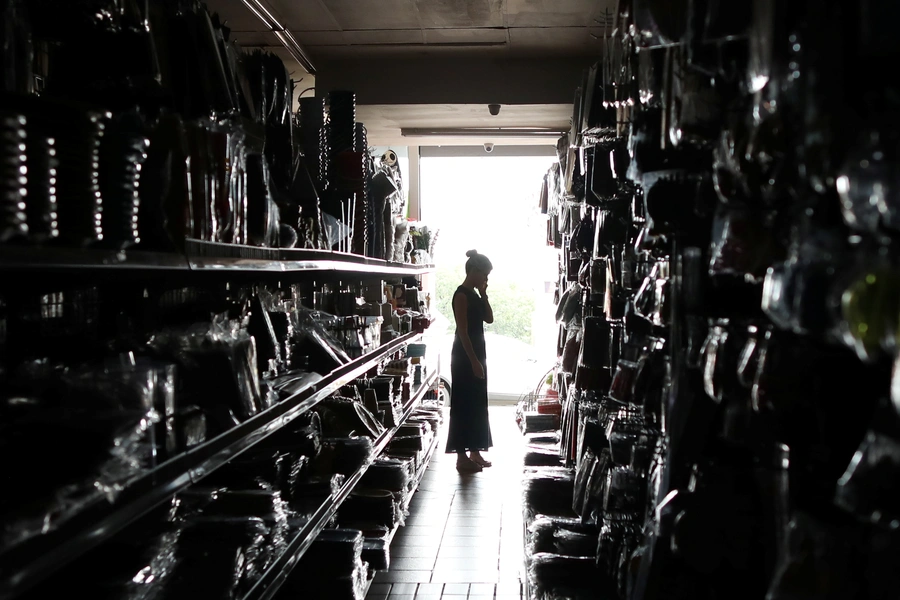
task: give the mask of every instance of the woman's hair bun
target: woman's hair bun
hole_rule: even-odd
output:
[[[477,250],[473,249],[466,252],[466,254],[467,257],[473,257],[477,255],[478,254]]]

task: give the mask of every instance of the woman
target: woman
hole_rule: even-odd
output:
[[[455,292],[452,303],[456,326],[456,332],[451,354],[451,374],[452,378],[451,401],[447,453],[457,453],[457,470],[461,473],[478,472],[492,464],[479,454],[492,446],[492,440],[488,415],[488,400],[486,374],[486,355],[483,323],[493,323],[493,314],[486,291],[492,266],[488,258],[474,250],[465,253],[469,258],[465,264],[466,278]]]

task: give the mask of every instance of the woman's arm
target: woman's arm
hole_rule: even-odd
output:
[[[485,307],[484,320],[486,323],[490,324],[494,322],[494,317],[492,309],[486,292],[487,284],[479,288],[479,291]]]
[[[484,379],[484,368],[474,351],[468,332],[467,312],[468,308],[468,301],[465,294],[460,293],[455,296],[453,301],[453,305],[458,337],[470,361],[476,377],[480,379]]]

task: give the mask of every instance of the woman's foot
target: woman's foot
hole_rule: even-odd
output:
[[[471,452],[469,457],[471,461],[480,467],[484,468],[491,467],[492,463],[481,456],[479,452]]]
[[[457,461],[456,468],[459,473],[464,474],[474,473],[481,472],[482,468],[479,464],[468,458],[464,457],[459,457]]]

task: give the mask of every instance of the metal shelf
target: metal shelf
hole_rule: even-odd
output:
[[[57,530],[25,542],[0,555],[0,599],[13,598],[114,535],[182,490],[211,473],[290,422],[367,371],[385,357],[418,338],[421,334],[414,332],[386,343],[374,351],[343,366],[234,428],[168,461],[130,483],[112,505],[101,498]]]
[[[243,600],[270,600],[287,579],[302,557],[335,514],[342,503],[350,494],[362,478],[370,465],[365,464],[347,478],[344,484],[338,492],[330,497],[319,507],[306,524],[293,538],[282,555],[262,576],[248,593],[244,596]],[[400,425],[406,421],[421,402],[425,394],[437,381],[437,372],[433,371],[413,392],[398,425],[383,432],[373,443],[373,457],[377,457],[383,452],[398,430]]]
[[[173,271],[188,271],[189,267],[186,257],[175,253],[151,252],[136,250],[112,250],[52,247],[0,245],[0,269],[8,271],[29,270],[44,270],[49,271],[70,270],[79,271],[96,270]]]
[[[433,265],[419,265],[395,263],[353,254],[318,250],[261,248],[238,245],[186,240],[185,254],[134,250],[108,250],[88,248],[73,248],[0,245],[0,271],[87,271],[182,272],[267,273],[339,272],[379,275],[414,276],[433,271]]]
[[[317,250],[260,248],[230,244],[223,244],[191,240],[186,243],[187,260],[192,271],[224,271],[278,273],[295,273],[309,271],[329,271],[392,275],[416,275],[433,271],[433,265],[415,265],[395,263],[354,254]]]

